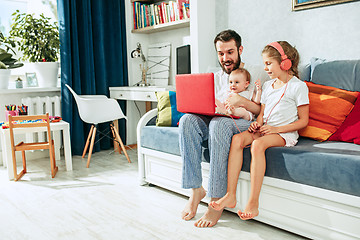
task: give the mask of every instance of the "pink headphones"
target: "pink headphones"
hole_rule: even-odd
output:
[[[289,70],[291,68],[292,64],[291,60],[289,59],[288,59],[287,55],[285,55],[284,51],[281,45],[277,42],[273,42],[267,45],[273,47],[280,53],[281,57],[282,60],[280,64],[280,68],[285,71]]]

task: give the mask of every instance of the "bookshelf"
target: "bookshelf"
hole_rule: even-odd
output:
[[[132,6],[133,16],[133,29],[130,31],[133,33],[142,33],[146,34],[164,31],[181,28],[185,28],[190,26],[189,5],[189,0],[176,0],[172,1],[150,0],[130,0]],[[184,5],[187,6],[186,10]]]

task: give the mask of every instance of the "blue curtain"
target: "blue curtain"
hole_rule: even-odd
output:
[[[85,144],[90,127],[88,124],[82,122],[79,116],[76,104],[71,94],[67,89],[64,84],[71,86],[77,94],[84,95],[105,95],[109,96],[109,87],[116,86],[128,86],[126,42],[125,7],[124,0],[57,0],[58,8],[60,39],[61,65],[61,78],[62,116],[64,120],[70,123],[71,129],[71,142],[73,154],[77,155],[81,155]],[[109,149],[112,143],[109,139],[103,139],[95,145],[94,150]],[[125,139],[125,120],[119,120],[119,131],[122,139]],[[99,126],[99,131],[107,131],[109,124],[103,124]],[[125,102],[119,102],[126,115]]]

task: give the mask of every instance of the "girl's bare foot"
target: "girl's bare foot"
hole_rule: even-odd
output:
[[[236,194],[226,193],[226,195],[220,199],[216,201],[211,201],[209,204],[209,206],[218,211],[224,209],[225,207],[234,208],[236,205]]]
[[[202,187],[200,188],[193,189],[192,188],[193,192],[186,205],[184,209],[181,214],[182,219],[187,220],[185,221],[192,219],[196,214],[197,209],[200,202],[206,195],[206,192],[204,188]]]
[[[197,227],[203,228],[206,227],[211,227],[215,225],[217,225],[216,224],[220,218],[223,211],[223,209],[222,209],[219,211],[216,210],[210,207],[208,207],[207,212],[197,221],[196,221],[194,225]]]
[[[248,220],[253,218],[259,215],[258,204],[254,204],[248,203],[243,213],[242,211],[241,213],[240,209],[237,213],[242,220]]]

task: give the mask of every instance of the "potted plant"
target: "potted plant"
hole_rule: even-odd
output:
[[[7,89],[10,77],[11,69],[17,68],[23,66],[23,63],[17,63],[17,59],[13,58],[13,54],[15,54],[15,52],[9,45],[5,43],[5,39],[4,35],[0,32],[0,83],[0,89]],[[1,46],[4,45],[4,47]]]
[[[50,18],[46,17],[42,14],[37,18],[32,14],[20,13],[18,10],[12,14],[13,18],[13,22],[11,26],[10,35],[10,40],[15,42],[19,49],[23,54],[22,59],[34,63],[32,67],[36,73],[38,81],[39,87],[56,87],[57,85],[59,63],[58,62],[59,51],[60,47],[59,34],[57,22],[51,23]]]

